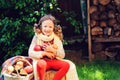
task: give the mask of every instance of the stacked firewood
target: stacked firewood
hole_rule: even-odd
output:
[[[91,35],[97,37],[119,37],[120,35],[120,0],[90,0],[90,7],[89,9],[90,19]]]

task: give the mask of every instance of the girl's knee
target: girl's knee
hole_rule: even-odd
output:
[[[43,60],[39,60],[37,63],[37,67],[42,68],[46,68],[47,63],[45,63],[47,62]]]
[[[69,60],[64,60],[69,63],[70,67],[70,69],[75,69],[76,67],[76,66],[73,62]]]
[[[64,65],[66,69],[69,69],[70,68],[70,64],[67,62],[66,61]]]

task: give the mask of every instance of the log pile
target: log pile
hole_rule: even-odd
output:
[[[90,19],[91,35],[94,37],[104,37],[102,38],[107,37],[120,37],[120,0],[90,0],[90,7],[89,9]]]
[[[89,17],[88,17],[90,21],[90,33],[91,31],[90,35],[93,42],[92,43],[91,50],[95,57],[98,58],[100,57],[100,59],[104,60],[106,59],[105,55],[111,58],[111,57],[114,58],[117,54],[119,52],[118,49],[120,49],[120,47],[115,48],[117,47],[115,46],[120,46],[119,41],[120,43],[120,0],[90,0],[90,1],[89,5],[90,3],[88,10],[89,8]],[[114,43],[116,44],[113,45],[113,43]],[[111,44],[112,45],[109,45],[107,44]]]

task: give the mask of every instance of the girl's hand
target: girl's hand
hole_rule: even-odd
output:
[[[53,44],[52,46],[54,49],[58,49],[57,45]]]
[[[55,46],[51,45],[47,45],[45,49],[45,51],[53,53],[55,56],[57,52],[57,48]],[[54,47],[55,47],[55,48],[54,49]]]
[[[56,55],[52,54],[54,53],[47,52],[45,52],[44,51],[43,56],[47,56],[48,58],[52,59],[56,58]]]

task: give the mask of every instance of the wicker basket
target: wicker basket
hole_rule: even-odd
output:
[[[29,80],[33,79],[33,72],[28,74],[29,75],[23,76],[21,76],[21,75],[17,73],[17,75],[15,76],[8,74],[6,70],[3,75],[4,76],[4,80]],[[19,61],[23,61],[26,62],[29,66],[33,66],[32,65],[27,59],[23,58],[23,59],[16,60],[18,61],[21,60]],[[15,62],[16,62],[16,61],[15,60]]]
[[[31,80],[33,77],[33,73],[30,74],[26,76],[13,76],[8,74],[4,74],[4,80]]]

